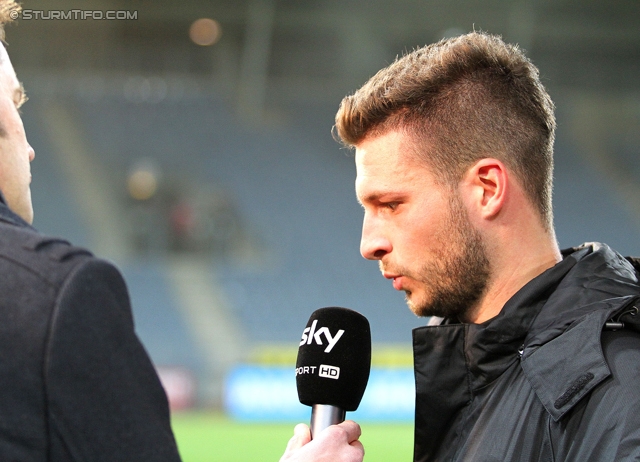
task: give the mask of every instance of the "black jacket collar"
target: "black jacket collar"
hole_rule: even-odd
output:
[[[559,336],[591,312],[603,312],[605,322],[619,306],[618,302],[624,303],[628,294],[640,295],[640,289],[633,267],[622,257],[604,244],[591,243],[563,252],[566,258],[529,282],[508,301],[497,316],[481,324],[458,324],[446,321],[440,327],[459,328],[465,331],[464,349],[469,373],[469,383],[471,390],[485,386],[498,376],[513,360],[521,355],[526,358],[536,349]],[[616,306],[607,308],[595,303],[605,300]],[[417,334],[435,327],[423,327],[413,330]],[[599,336],[594,336],[595,341],[599,341]]]
[[[564,278],[560,281],[554,293],[549,297],[532,324],[526,337],[522,360],[522,369],[542,403],[554,420],[558,420],[597,385],[611,374],[603,354],[600,341],[602,329],[608,320],[636,301],[640,295],[640,289],[634,268],[624,258],[603,244],[592,243],[580,247],[564,260],[574,259],[576,263]]]

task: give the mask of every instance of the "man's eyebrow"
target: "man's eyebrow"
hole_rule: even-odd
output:
[[[358,201],[362,204],[366,203],[370,203],[375,201],[380,197],[380,193],[373,192],[365,195],[361,197],[358,197]]]
[[[372,191],[361,197],[357,196],[358,202],[362,205],[365,203],[373,203],[381,201],[381,198],[388,196],[401,196],[397,193],[393,193],[389,191]]]
[[[19,108],[28,100],[28,98],[22,82],[20,82],[18,87],[14,92],[14,100],[16,103],[16,107]]]

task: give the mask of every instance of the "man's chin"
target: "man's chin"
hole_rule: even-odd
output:
[[[423,303],[416,303],[415,295],[408,291],[406,293],[405,300],[409,309],[418,317],[424,317],[433,316],[429,312],[430,308]]]
[[[461,314],[452,310],[448,311],[447,309],[439,305],[435,305],[431,300],[418,299],[415,294],[408,292],[405,298],[408,308],[418,317],[430,317],[435,316],[443,318],[454,316]]]

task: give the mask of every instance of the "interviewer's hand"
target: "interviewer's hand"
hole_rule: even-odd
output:
[[[312,442],[309,427],[304,424],[298,424],[294,429],[294,435],[289,441],[284,454],[279,462],[362,462],[364,455],[364,448],[358,439],[361,434],[360,426],[355,422],[348,420],[337,425],[333,425],[320,432]]]

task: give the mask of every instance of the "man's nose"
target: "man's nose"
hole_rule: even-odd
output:
[[[374,260],[380,260],[387,254],[391,252],[392,248],[391,242],[385,235],[382,227],[378,220],[372,217],[365,215],[363,222],[362,234],[361,238],[360,249],[361,254],[365,259]]]

